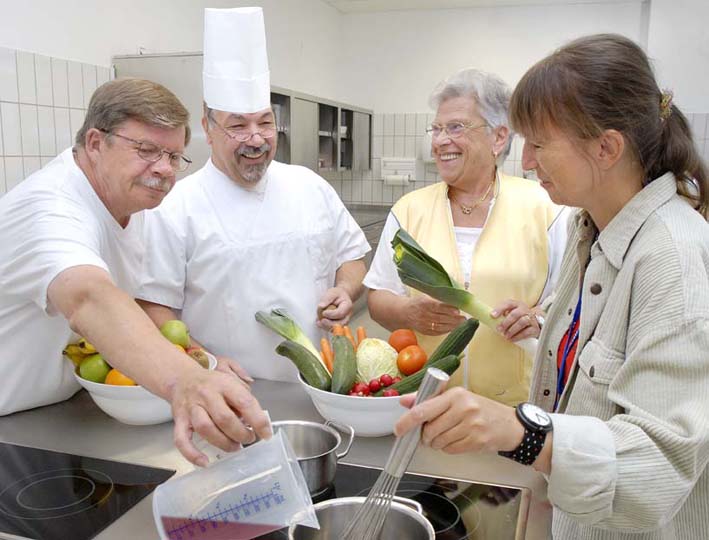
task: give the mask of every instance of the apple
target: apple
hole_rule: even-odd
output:
[[[187,350],[190,346],[189,331],[185,323],[179,320],[168,320],[160,327],[160,331],[164,337],[168,339],[172,343],[178,345]]]
[[[79,367],[79,373],[82,378],[97,383],[104,383],[107,375],[111,370],[111,366],[103,359],[102,355],[97,353],[83,359]]]

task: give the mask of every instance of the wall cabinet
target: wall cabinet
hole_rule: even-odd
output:
[[[275,87],[272,96],[272,103],[278,103],[281,110],[290,112],[290,118],[284,113],[283,137],[279,141],[279,152],[282,145],[289,146],[289,160],[279,156],[279,161],[306,166],[319,173],[336,171],[355,170],[371,170],[371,126],[372,112],[316,97],[302,94]]]
[[[319,173],[348,170],[369,170],[371,166],[371,125],[372,111],[274,86],[271,93],[271,100],[278,130],[276,159],[281,162],[303,165]],[[202,53],[177,53],[166,54],[115,56],[113,62],[116,77],[142,77],[162,84],[174,92],[187,107],[191,116],[192,141],[186,152],[194,162],[186,174],[194,172],[206,162],[210,153],[200,122],[202,115]]]

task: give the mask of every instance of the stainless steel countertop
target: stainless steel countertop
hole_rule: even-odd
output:
[[[193,468],[172,445],[172,422],[154,426],[128,426],[110,418],[97,408],[87,393],[82,390],[69,401],[0,418],[0,441],[93,457],[174,469],[180,474],[190,472]],[[529,487],[532,493],[526,540],[548,539],[551,514],[546,498],[546,484],[542,477],[530,469],[494,455],[469,455],[449,456],[422,446],[417,452],[409,468],[411,472],[505,485]],[[253,391],[273,420],[299,419],[318,421],[322,419],[299,384],[257,380],[253,385]],[[158,534],[152,517],[152,496],[148,496],[95,538],[99,540],[157,540]],[[382,467],[394,440],[392,436],[376,438],[357,438],[343,462]]]

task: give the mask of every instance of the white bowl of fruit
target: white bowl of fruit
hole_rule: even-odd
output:
[[[451,374],[459,367],[461,354],[474,334],[478,324],[476,320],[470,319],[451,332],[429,357],[418,344],[414,333],[407,329],[395,330],[387,341],[365,337],[363,329],[357,329],[356,340],[348,329],[335,328],[330,339],[322,338],[319,352],[283,310],[275,309],[269,313],[258,312],[256,319],[287,339],[276,348],[277,353],[290,359],[300,371],[300,382],[317,410],[325,419],[352,427],[358,436],[374,437],[392,434],[397,420],[407,411],[399,404],[399,395],[416,392],[423,378],[425,367],[437,367]]]
[[[64,351],[64,355],[70,358],[76,366],[74,375],[79,384],[86,389],[96,405],[108,415],[124,423],[134,425],[149,425],[162,423],[172,420],[171,406],[168,402],[150,392],[108,364],[99,352],[83,339],[77,343],[68,345]],[[175,344],[206,368],[216,369],[217,361],[214,356],[200,349],[192,347],[185,349],[179,344]],[[180,321],[169,321],[168,329],[178,326],[173,323]],[[170,333],[162,331],[165,336],[172,340]],[[180,340],[183,344],[188,342]]]

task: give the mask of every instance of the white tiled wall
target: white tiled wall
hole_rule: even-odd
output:
[[[29,175],[47,163],[60,152],[72,145],[74,135],[81,125],[92,93],[101,84],[109,80],[109,68],[79,63],[0,47],[0,197]]]
[[[374,114],[372,122],[372,170],[367,172],[349,171],[337,173],[330,173],[325,176],[335,188],[345,203],[383,205],[388,206],[395,202],[405,193],[439,181],[435,165],[419,162],[417,168],[420,173],[416,180],[403,187],[384,186],[381,173],[381,157],[406,157],[420,159],[421,146],[426,127],[433,119],[433,113],[412,113],[390,114]],[[705,113],[688,114],[697,148],[709,164],[709,114]],[[516,135],[509,155],[502,168],[505,173],[517,176],[523,176],[521,158],[523,139]]]

